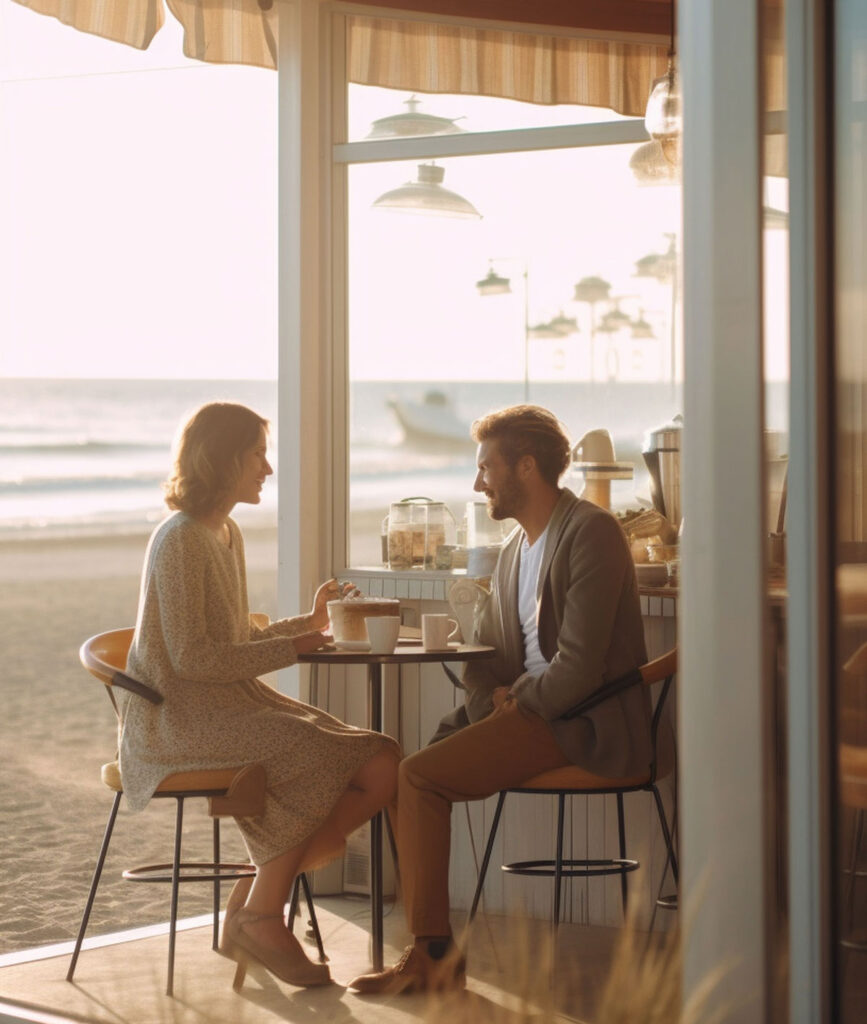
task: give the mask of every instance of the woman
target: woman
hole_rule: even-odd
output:
[[[248,613],[243,538],[230,513],[237,503],[258,504],[265,479],[273,472],[267,460],[267,421],[242,405],[220,402],[202,406],[184,426],[178,442],[172,475],[165,485],[167,506],[175,511],[155,531],[149,542],[142,579],[137,624],[127,664],[128,673],[158,690],[165,700],[157,706],[127,694],[121,698],[120,769],[130,809],[141,810],[163,778],[172,772],[260,763],[267,769],[265,813],[237,821],[257,872],[253,883],[238,882],[227,907],[221,950],[239,961],[239,984],[248,958],[256,959],[281,979],[300,986],[330,982],[327,965],[312,963],[282,921],[284,906],[296,876],[341,854],[346,836],[394,799],[399,751],[393,739],[351,727],[320,710],[288,698],[255,677],[295,663],[298,655],[320,649],[326,642],[327,600],[341,596],[342,590],[333,579],[318,588],[311,613],[257,627]]]

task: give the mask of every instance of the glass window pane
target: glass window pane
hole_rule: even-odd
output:
[[[348,88],[348,141],[427,136],[468,132],[479,132],[616,121],[631,119],[605,108],[568,105],[543,105],[502,100],[494,97],[440,94],[411,94],[398,90],[351,84]]]
[[[779,109],[784,82],[781,67],[780,4],[763,2],[759,5],[762,17],[763,66],[765,90],[763,145],[762,327],[764,382],[764,490],[765,511],[767,620],[770,626],[768,641],[770,672],[765,681],[772,725],[768,733],[768,776],[774,780],[768,808],[774,822],[769,832],[776,847],[768,858],[768,891],[773,894],[768,933],[770,963],[784,964],[789,912],[788,900],[786,759],[787,627],[787,591],[786,504],[790,424],[789,407],[790,368],[789,295],[789,195],[785,155],[787,140],[774,113]],[[769,976],[769,996],[773,1019],[788,1019],[788,973],[775,968]]]
[[[867,841],[863,820],[867,809],[867,589],[867,507],[864,500],[867,481],[867,261],[867,175],[867,11],[863,3],[840,0],[835,7],[835,170],[835,308],[834,369],[836,488],[837,623],[836,679],[839,785],[837,795],[838,895],[837,978],[840,1019],[848,1024],[864,1020],[867,1009]]]
[[[419,177],[419,166],[408,161],[349,167],[349,357],[352,412],[350,466],[350,562],[356,566],[381,563],[380,525],[390,502],[418,494],[448,503],[458,524],[473,494],[474,446],[467,441],[471,420],[490,410],[527,399],[553,409],[576,440],[591,429],[605,428],[613,435],[617,458],[635,463],[636,480],[615,482],[612,500],[626,506],[650,495],[641,452],[644,434],[679,413],[682,364],[677,324],[678,290],[677,268],[680,191],[676,185],[649,187],[638,183],[629,163],[639,146],[619,146],[453,158],[436,162],[441,184],[473,205],[481,216],[463,219],[375,207],[380,197]]]
[[[141,52],[77,32],[13,3],[0,8],[0,156],[5,184],[0,201],[0,572],[4,710],[0,727],[3,774],[0,954],[70,940],[77,932],[113,794],[100,780],[100,767],[116,758],[116,720],[104,687],[79,665],[78,648],[88,636],[135,622],[141,568],[149,531],[165,512],[160,484],[170,469],[170,443],[181,417],[206,400],[232,397],[264,412],[276,427],[276,75],[262,70],[208,67],[183,58],[179,24],[169,17],[150,50]],[[162,801],[134,817],[122,810],[88,931],[90,936],[168,920],[169,887],[123,882],[122,868],[171,860],[174,802]],[[276,615],[276,485],[269,481],[260,506],[238,514],[246,534],[251,606]],[[211,825],[199,800],[186,815],[185,855],[210,861]],[[181,915],[208,913],[212,902],[209,885],[182,886]],[[223,826],[225,856],[247,859],[233,824]]]

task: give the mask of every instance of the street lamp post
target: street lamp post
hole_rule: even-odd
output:
[[[523,376],[523,394],[525,403],[529,403],[529,347],[530,335],[529,312],[529,271],[528,266],[515,258],[507,257],[489,261],[489,268],[487,276],[476,283],[476,287],[481,297],[494,295],[513,294],[510,279],[497,274],[493,267],[493,263],[514,262],[520,264],[523,281],[523,336],[524,340],[523,361],[524,365]]]
[[[670,351],[669,358],[672,396],[676,395],[676,324],[678,297],[678,276],[676,238],[675,233],[666,233],[670,243],[665,253],[651,253],[636,262],[635,276],[640,277],[652,278],[662,283],[669,283],[671,288],[670,295],[669,327],[670,331]]]
[[[598,302],[609,300],[611,284],[598,276],[584,277],[574,287],[574,301],[586,303],[590,306],[590,382],[595,381],[595,360],[596,306]]]

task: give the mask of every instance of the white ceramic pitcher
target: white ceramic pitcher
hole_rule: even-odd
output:
[[[479,615],[490,595],[490,591],[472,579],[462,579],[455,582],[450,589],[448,595],[448,602],[459,624],[462,638],[464,643],[472,643],[476,641],[476,631]]]

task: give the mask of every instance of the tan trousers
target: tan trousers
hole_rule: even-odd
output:
[[[415,936],[443,936],[450,935],[448,878],[449,874],[451,803],[482,799],[523,782],[537,774],[569,763],[559,748],[548,723],[534,713],[520,707],[516,700],[510,699],[488,717],[406,758],[400,764],[397,810],[397,842],[405,908],[409,928]]]

